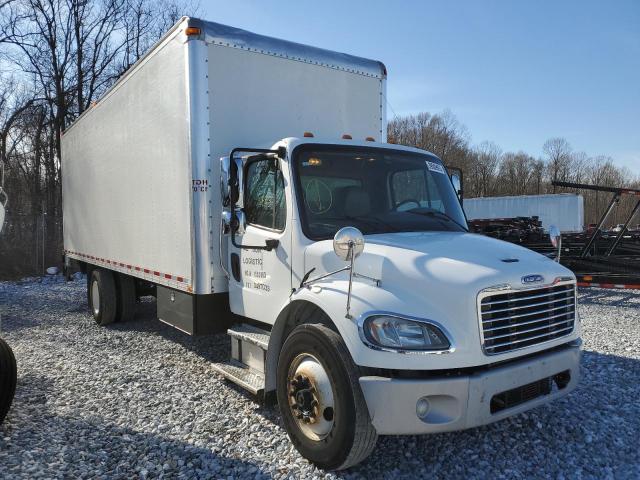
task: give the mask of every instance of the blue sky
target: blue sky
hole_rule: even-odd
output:
[[[489,139],[508,151],[523,150],[538,157],[546,139],[556,136],[566,137],[574,149],[593,155],[610,155],[616,164],[628,166],[634,174],[640,175],[640,0],[596,1],[511,1],[507,0],[425,1],[323,1],[319,2],[254,0],[214,1],[201,0],[201,11],[206,19],[277,37],[384,61],[388,70],[388,101],[397,115],[428,111],[434,113],[449,108],[468,129],[473,145]]]

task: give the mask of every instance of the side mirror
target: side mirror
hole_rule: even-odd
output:
[[[455,167],[448,167],[447,165],[446,169],[455,192],[462,207],[463,204],[463,182],[463,172],[461,168]]]
[[[345,317],[351,319],[352,317],[350,313],[351,297],[352,287],[354,272],[354,260],[363,252],[365,244],[364,238],[362,233],[358,228],[348,226],[342,228],[336,232],[333,242],[334,253],[341,259],[351,264],[343,269],[349,269],[349,282],[348,287],[346,313]]]
[[[223,210],[221,218],[222,228],[221,232],[224,236],[225,235],[229,234],[231,230],[231,225],[232,221],[231,212],[227,210]]]
[[[333,248],[336,255],[344,261],[352,261],[360,255],[364,251],[365,241],[362,232],[358,229],[354,227],[343,227],[335,234],[333,242]]]
[[[221,198],[223,205],[228,204],[230,192],[229,182],[230,176],[230,158],[227,156],[220,158],[220,186]]]
[[[221,193],[221,198],[224,206],[232,203],[239,208],[243,208],[243,188],[244,184],[243,175],[243,170],[244,162],[242,158],[236,158],[232,159],[227,156],[220,158],[220,171]]]
[[[230,221],[230,227],[231,231],[235,232],[236,235],[244,235],[246,228],[246,218],[244,212],[241,210],[236,210],[233,217]]]
[[[451,176],[451,180],[455,191],[459,199],[461,199],[462,192],[461,185],[461,181],[460,177],[457,173],[453,173]]]
[[[561,249],[562,240],[561,233],[558,227],[552,224],[549,229],[549,235],[551,243],[557,251],[556,260],[558,262],[560,261]]]

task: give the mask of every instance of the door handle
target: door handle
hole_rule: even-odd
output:
[[[279,240],[275,239],[268,239],[266,240],[265,241],[265,250],[270,251],[274,250],[275,249],[279,246]]]

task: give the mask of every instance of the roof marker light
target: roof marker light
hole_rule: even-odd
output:
[[[185,34],[188,36],[197,36],[201,34],[201,29],[197,27],[189,27],[185,28]]]
[[[368,136],[364,139],[367,141],[371,142],[375,142],[375,138],[370,136]]]
[[[304,131],[303,137],[308,138],[313,138],[314,136],[315,135],[311,132],[306,131],[305,133]]]
[[[348,134],[343,134],[342,137],[342,139],[349,140],[353,139],[352,138],[352,136]]]

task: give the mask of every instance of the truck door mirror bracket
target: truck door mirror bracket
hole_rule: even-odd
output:
[[[315,268],[311,269],[304,277],[301,282],[300,287],[309,287],[311,284],[341,272],[345,271],[349,271],[349,280],[347,298],[346,314],[345,317],[351,319],[350,309],[352,286],[354,276],[358,276],[372,280],[379,286],[379,280],[363,275],[359,275],[354,272],[354,263],[356,258],[363,252],[365,244],[364,237],[360,230],[354,227],[347,226],[342,228],[334,235],[333,246],[335,254],[342,260],[349,262],[349,265],[329,273],[320,276],[310,280],[308,278]]]

